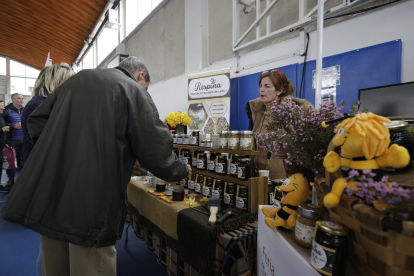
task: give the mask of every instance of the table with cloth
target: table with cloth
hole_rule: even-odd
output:
[[[207,223],[209,215],[190,209],[186,201],[173,203],[165,202],[148,191],[154,189],[149,185],[131,179],[127,191],[129,213],[126,222],[133,227],[135,235],[146,242],[150,250],[156,253],[158,263],[166,267],[170,275],[256,275],[257,214],[240,213],[236,216],[232,216],[220,226],[211,226]],[[201,194],[197,200],[196,209],[206,212],[206,208],[200,205]]]

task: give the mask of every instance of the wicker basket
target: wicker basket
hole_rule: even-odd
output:
[[[383,213],[366,204],[359,204],[358,199],[349,197],[345,194],[342,194],[340,203],[337,207],[328,209],[329,214],[332,221],[340,223],[346,226],[350,229],[351,251],[349,255],[351,260],[358,269],[361,275],[378,276],[414,276],[414,222],[406,222],[400,223],[392,221],[386,217]],[[342,176],[341,172],[327,173],[325,177],[317,176],[314,183],[318,193],[318,200],[319,204],[323,205],[323,199],[326,194],[330,192],[332,183],[338,178]],[[334,150],[331,146],[329,150]]]

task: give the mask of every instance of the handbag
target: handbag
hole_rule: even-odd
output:
[[[15,169],[17,168],[16,155],[15,150],[13,147],[3,148],[3,169]]]

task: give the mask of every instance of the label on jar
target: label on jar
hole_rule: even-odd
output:
[[[180,159],[184,164],[188,164],[189,161],[188,158],[180,156]]]
[[[220,173],[224,172],[224,165],[221,163],[217,163],[216,166],[216,173]]]
[[[201,187],[202,187],[199,183],[195,183],[194,187],[196,192],[201,192]]]
[[[185,186],[186,184],[186,179],[182,179],[181,181],[180,179],[180,185]]]
[[[195,182],[191,180],[189,180],[188,183],[188,188],[190,189],[194,189],[195,187]]]
[[[313,267],[317,270],[324,275],[332,275],[332,272],[334,267],[335,255],[336,251],[335,250],[324,247],[317,243],[318,242],[313,241],[312,245],[311,258],[310,262]]]
[[[211,148],[212,146],[212,142],[206,142],[205,144],[204,142],[204,147]]]
[[[251,149],[252,147],[252,138],[240,138],[240,147],[247,148]]]
[[[275,206],[275,207],[280,209],[284,207],[283,206],[279,201],[275,200],[273,202],[273,206]]]
[[[274,200],[273,192],[269,193],[269,204],[273,204]]]
[[[177,138],[177,144],[183,144],[183,138],[181,137],[179,138]]]
[[[165,189],[165,195],[168,196],[172,196],[173,192],[173,187],[172,185],[170,186],[167,185]]]
[[[226,138],[219,138],[219,147],[227,147],[228,145],[228,139]]]
[[[210,191],[211,191],[209,187],[203,186],[202,190],[202,194],[205,196],[206,196],[210,195]]]
[[[177,142],[177,137],[173,137],[173,144],[176,144]]]
[[[190,138],[184,138],[183,140],[183,144],[190,144]]]
[[[231,194],[224,193],[223,198],[224,203],[231,205],[233,205],[233,195]]]
[[[240,178],[244,179],[245,177],[245,167],[238,167],[238,178]]]
[[[228,146],[231,147],[239,147],[239,140],[240,142],[239,138],[228,138]]]
[[[297,220],[296,219],[295,231],[295,235],[297,239],[303,242],[308,244],[312,244],[312,242],[314,234],[315,227],[309,226],[302,223]]]
[[[238,174],[238,172],[237,165],[232,163],[230,163],[230,174]]]
[[[213,161],[207,161],[207,164],[208,170],[215,170],[215,162]]]
[[[193,157],[192,162],[192,166],[196,167],[197,165],[197,159]]]
[[[220,198],[221,196],[221,191],[217,190],[212,190],[211,197],[214,198]]]
[[[193,145],[197,145],[198,143],[197,137],[191,137],[190,140],[190,144]]]
[[[236,197],[236,207],[242,209],[247,209],[247,198],[244,198]]]
[[[205,168],[205,165],[203,160],[197,160],[197,168],[200,169]]]

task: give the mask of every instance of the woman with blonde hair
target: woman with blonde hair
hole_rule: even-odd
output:
[[[35,85],[32,92],[32,98],[26,105],[24,110],[22,114],[21,120],[23,133],[23,159],[25,163],[27,160],[34,146],[31,140],[30,134],[28,132],[27,124],[27,120],[31,113],[60,85],[64,82],[70,77],[74,75],[75,73],[67,63],[61,63],[60,66],[56,65],[49,66],[44,68],[39,74],[36,80]]]

